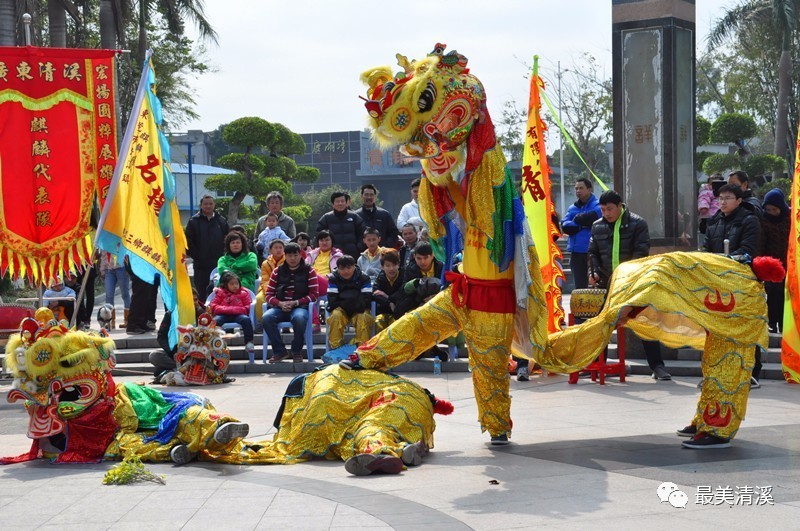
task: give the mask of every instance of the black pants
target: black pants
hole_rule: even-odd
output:
[[[158,286],[160,280],[157,274],[155,278],[155,284],[150,284],[141,279],[129,271],[131,282],[132,292],[131,303],[128,317],[127,328],[128,332],[138,329],[147,329],[147,322],[151,321],[155,322],[155,315],[157,302]]]
[[[754,367],[751,374],[757,380],[759,380],[762,367],[762,363],[761,358],[762,356],[760,347],[756,346],[754,356],[755,360]]]
[[[775,331],[782,330],[783,324],[784,307],[785,299],[785,282],[775,283],[765,281],[764,285],[767,296],[768,314],[768,322],[770,330]]]
[[[648,364],[651,370],[653,370],[658,366],[665,366],[661,355],[660,344],[658,341],[648,341],[642,340],[642,342]]]
[[[194,272],[194,279],[195,287],[198,293],[200,302],[204,302],[210,292],[208,289],[210,282],[210,274],[214,267],[205,267],[195,262],[193,266]]]
[[[91,323],[95,302],[95,283],[97,276],[96,268],[92,267],[77,276],[76,294],[78,295],[84,276],[88,274],[88,278],[86,284],[83,299],[79,301],[80,303],[78,310],[77,323]]]
[[[576,289],[588,289],[588,253],[578,253],[572,252],[570,259],[570,265],[572,272],[575,288]]]

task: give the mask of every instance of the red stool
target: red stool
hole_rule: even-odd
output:
[[[625,335],[623,327],[617,327],[617,345],[618,361],[612,363],[608,363],[606,358],[607,350],[604,350],[596,360],[591,363],[585,368],[576,372],[570,373],[568,382],[571,384],[577,384],[579,377],[581,373],[588,372],[593,382],[599,380],[599,385],[604,385],[606,376],[619,376],[620,382],[625,382],[626,373],[625,356]],[[575,324],[573,315],[569,314],[568,322],[571,327]]]

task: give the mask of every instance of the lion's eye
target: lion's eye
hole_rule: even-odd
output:
[[[429,81],[426,87],[422,92],[417,103],[418,108],[420,112],[426,112],[430,110],[433,106],[436,96],[436,89],[434,84]]]

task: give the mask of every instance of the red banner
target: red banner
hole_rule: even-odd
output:
[[[63,272],[79,268],[91,260],[90,219],[95,190],[103,206],[117,160],[114,85],[114,51],[23,47],[0,47],[0,219],[0,271],[9,271],[14,279],[24,276],[46,284]]]

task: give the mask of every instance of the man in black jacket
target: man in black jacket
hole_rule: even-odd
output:
[[[703,250],[715,253],[724,253],[724,239],[729,241],[728,256],[740,256],[749,255],[750,260],[743,260],[749,262],[756,256],[760,247],[760,223],[758,217],[744,202],[744,194],[740,187],[734,184],[727,184],[720,188],[719,195],[720,210],[708,221]]]
[[[354,212],[363,220],[364,229],[371,228],[378,230],[381,238],[380,242],[383,247],[395,248],[398,240],[398,230],[392,215],[384,209],[377,206],[376,202],[378,193],[377,188],[372,184],[366,184],[361,187],[361,195],[363,206]]]
[[[215,212],[215,198],[207,193],[200,200],[200,211],[190,218],[185,229],[188,246],[188,254],[193,260],[194,279],[195,285],[201,300],[205,300],[209,292],[208,287],[210,283],[210,273],[217,265],[218,259],[225,253],[224,240],[229,231],[227,220]]]
[[[715,253],[725,253],[725,242],[726,238],[729,243],[727,254],[738,261],[746,263],[750,263],[757,254],[760,247],[761,224],[758,217],[744,200],[744,194],[739,185],[731,183],[719,188],[719,201],[720,209],[708,222],[703,250]],[[756,388],[760,387],[759,379],[762,366],[760,348],[755,346],[755,361],[751,378],[751,387]]]
[[[316,229],[317,234],[323,230],[329,231],[333,238],[333,244],[346,255],[356,257],[360,255],[359,247],[362,243],[364,227],[362,219],[354,212],[348,209],[350,198],[348,193],[340,191],[331,194],[331,201],[333,210],[325,214],[319,219]]]
[[[742,170],[737,170],[729,173],[728,184],[738,186],[742,191],[742,203],[745,208],[750,209],[760,220],[763,216],[763,212],[762,205],[749,187],[749,179],[747,173]]]
[[[626,209],[619,194],[611,189],[600,195],[599,202],[603,217],[594,222],[591,229],[591,237],[589,245],[589,283],[592,287],[607,288],[614,268],[620,263],[648,256],[650,245],[647,221]],[[642,341],[647,361],[653,373],[652,377],[657,380],[670,380],[671,376],[666,370],[661,356],[659,343],[655,341]],[[615,233],[618,224],[619,243],[615,247]],[[618,263],[614,263],[614,254],[618,255]]]

